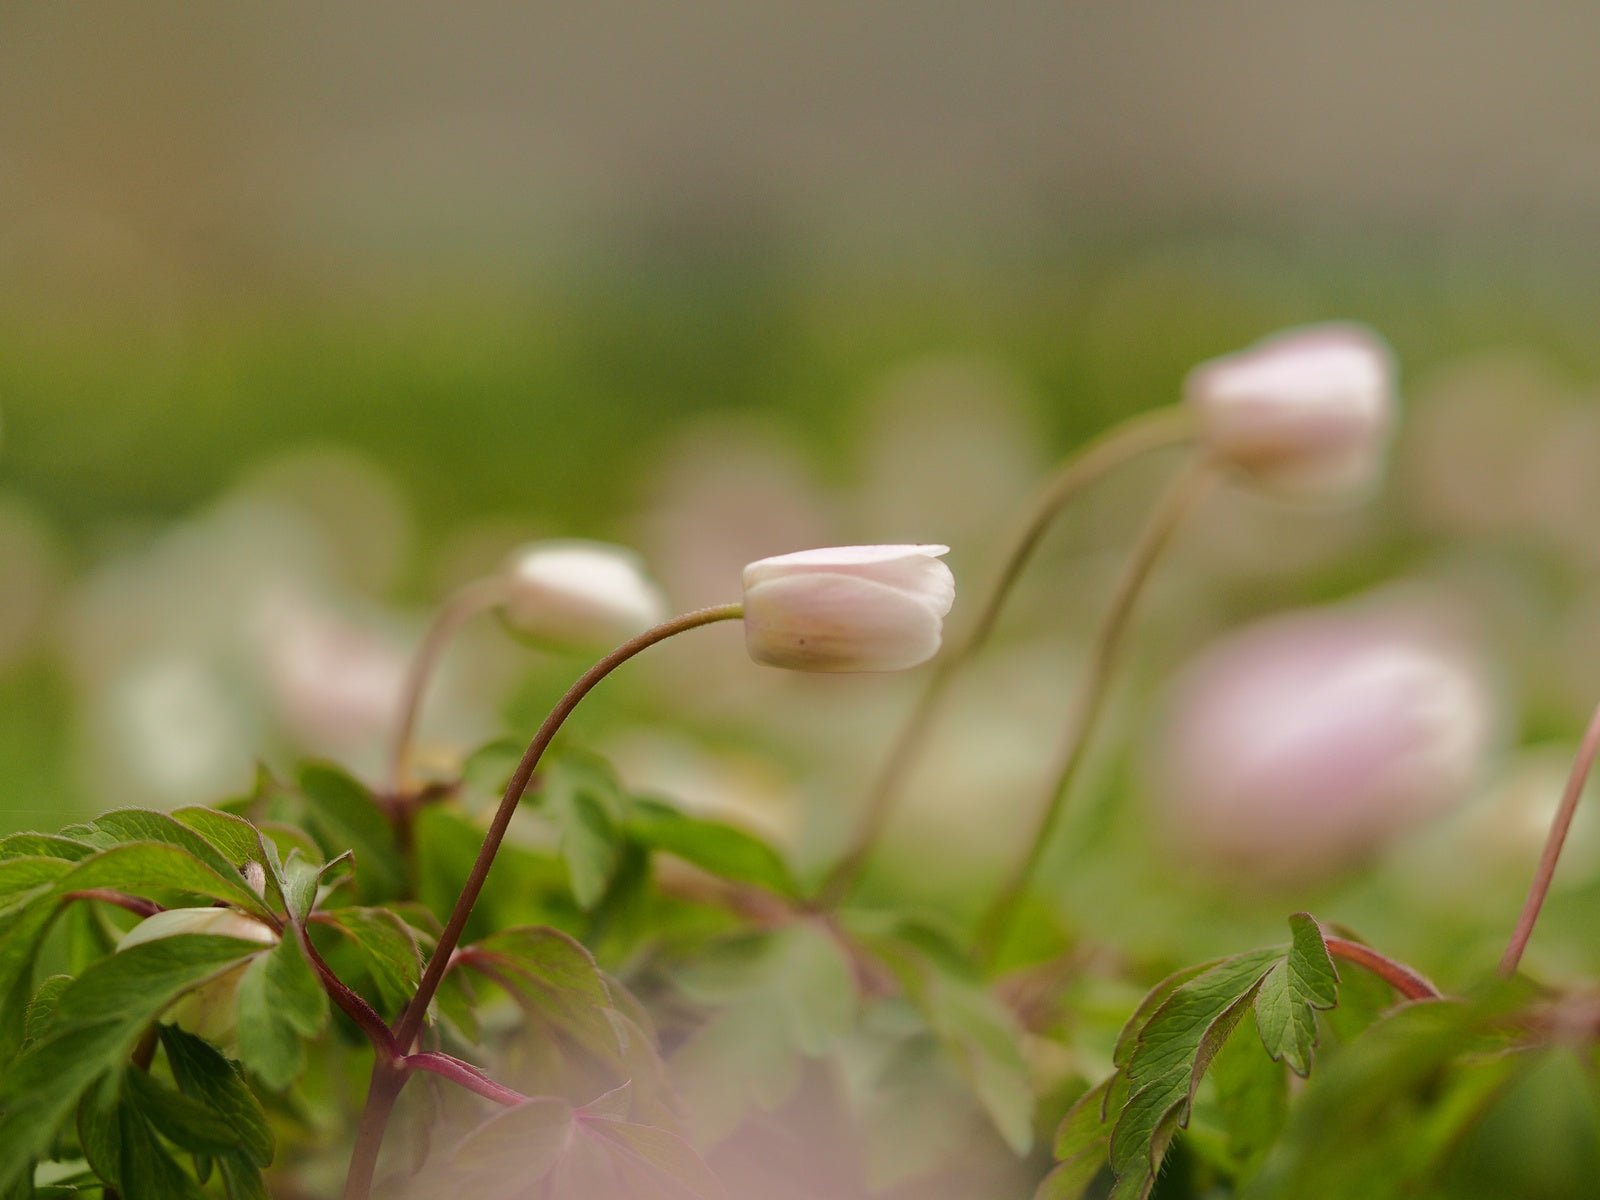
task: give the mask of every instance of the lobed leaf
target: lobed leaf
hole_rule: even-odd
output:
[[[1309,1073],[1311,1053],[1317,1041],[1316,1011],[1334,1008],[1338,999],[1338,976],[1318,925],[1310,915],[1298,912],[1289,918],[1293,938],[1288,954],[1267,973],[1257,991],[1253,1007],[1262,1043],[1273,1060],[1284,1060],[1296,1073],[1303,1076]]]
[[[727,824],[691,816],[662,801],[635,797],[628,823],[628,832],[641,843],[654,850],[668,852],[717,877],[737,883],[753,884],[789,898],[799,898],[802,891],[786,862],[775,849],[752,834]]]

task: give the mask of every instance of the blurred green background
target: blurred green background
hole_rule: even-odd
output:
[[[1594,5],[1286,4],[737,4],[685,5],[6,5],[0,27],[0,828],[51,825],[122,802],[178,803],[244,785],[252,757],[323,753],[363,766],[382,741],[370,701],[438,598],[528,535],[611,537],[642,545],[683,604],[731,595],[739,561],[817,541],[950,540],[961,579],[978,579],[1001,516],[1059,454],[1127,412],[1173,401],[1190,366],[1288,325],[1336,317],[1367,321],[1394,342],[1404,371],[1406,418],[1390,487],[1361,514],[1293,514],[1237,496],[1221,502],[1152,602],[1132,676],[1152,695],[1188,653],[1242,618],[1402,579],[1446,595],[1469,616],[1502,690],[1501,746],[1552,744],[1559,761],[1600,691],[1600,539],[1596,539],[1600,298],[1592,261],[1600,172],[1593,71],[1600,12]],[[691,648],[604,700],[591,730],[623,729],[608,750],[718,788],[778,774],[803,858],[832,847],[911,685],[754,684]],[[1041,670],[1069,671],[1151,479],[1138,471],[1067,523],[1012,629],[1013,665],[1048,631]],[[490,629],[477,632],[433,721],[446,748],[532,720],[574,664],[531,656]],[[1520,859],[1474,896],[1508,922],[1524,881]],[[1566,902],[1568,968],[1589,964],[1581,883]],[[1045,748],[1064,688],[1020,688]],[[1393,879],[1343,899],[1351,919],[1394,911]],[[905,844],[951,858],[965,845],[934,817]],[[650,741],[652,722],[723,754],[712,772],[694,747]],[[1422,920],[1394,948],[1403,954],[1445,936]],[[1137,748],[1142,724],[1133,705],[1109,743]],[[1476,953],[1487,941],[1469,903],[1457,934]],[[1240,931],[1216,925],[1194,939],[1237,949]],[[1137,906],[1119,920],[1134,930],[1160,918]],[[273,653],[283,622],[307,637]],[[1082,910],[1103,883],[1084,868]]]

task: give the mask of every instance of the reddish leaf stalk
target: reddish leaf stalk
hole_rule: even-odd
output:
[[[91,888],[68,892],[63,899],[68,901],[83,900],[97,901],[112,904],[141,917],[150,917],[164,910],[162,906],[148,899],[131,895],[110,889]]]
[[[450,963],[523,794],[543,754],[570,714],[595,686],[619,666],[651,646],[677,634],[709,624],[743,617],[743,605],[736,603],[697,610],[669,620],[624,643],[585,672],[560,699],[534,735],[506,789],[467,880],[431,954],[416,993],[394,1026],[393,1036],[401,1054],[409,1050],[420,1031],[429,1006]],[[344,1191],[344,1200],[368,1200],[378,1155],[389,1116],[406,1076],[404,1071],[380,1058],[375,1067]]]
[[[1560,856],[1585,785],[1600,747],[1600,707],[1596,708],[1586,730],[1556,814],[1552,822],[1545,846],[1517,924],[1499,965],[1500,974],[1509,977],[1516,972],[1551,885]]]
[[[1392,959],[1363,944],[1338,937],[1324,936],[1324,943],[1331,957],[1351,962],[1362,967],[1386,981],[1401,995],[1409,1000],[1441,999],[1441,992],[1422,975],[1411,968]]]
[[[528,1097],[491,1079],[478,1068],[450,1055],[439,1052],[421,1052],[408,1055],[400,1060],[405,1067],[432,1072],[464,1088],[504,1106],[511,1107],[525,1102]]]

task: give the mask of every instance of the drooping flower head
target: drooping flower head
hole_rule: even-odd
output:
[[[1493,727],[1493,706],[1482,668],[1459,643],[1413,615],[1356,608],[1315,611],[1268,619],[1224,638],[1187,669],[1175,689],[1160,745],[1159,798],[1167,832],[1195,860],[1244,868],[1261,878],[1299,878],[1348,866],[1395,835],[1444,812],[1465,798],[1483,766]]]
[[[911,668],[931,658],[941,646],[943,620],[954,603],[954,578],[940,558],[950,549],[942,545],[879,545],[821,548],[761,559],[746,566],[743,572],[746,645],[753,660],[781,668],[821,672],[891,671]]]
[[[521,634],[547,644],[584,648],[610,646],[632,637],[663,621],[668,615],[665,597],[646,573],[640,556],[625,547],[583,540],[554,540],[532,543],[518,549],[508,559],[502,575],[506,593],[502,611],[508,625]]]
[[[1351,323],[1327,323],[1283,332],[1235,353],[1200,364],[1185,379],[1184,398],[1196,413],[1201,441],[1213,458],[1261,487],[1287,497],[1318,500],[1335,499],[1369,485],[1380,472],[1395,414],[1394,356],[1384,341],[1366,327]]]

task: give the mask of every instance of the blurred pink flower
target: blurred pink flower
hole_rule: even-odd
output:
[[[1384,342],[1363,325],[1332,323],[1286,331],[1235,353],[1198,365],[1185,380],[1184,399],[1198,414],[1201,441],[1215,458],[1268,490],[1293,498],[1330,499],[1367,485],[1378,475],[1389,436],[1395,402],[1392,353]]]
[[[1160,745],[1158,802],[1175,842],[1199,861],[1233,865],[1269,879],[1323,873],[1349,864],[1391,837],[1448,809],[1463,798],[1480,774],[1493,725],[1493,707],[1481,669],[1461,648],[1416,615],[1348,607],[1273,618],[1225,638],[1186,670],[1175,689]]]

